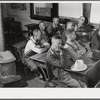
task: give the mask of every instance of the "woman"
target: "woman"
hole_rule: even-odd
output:
[[[82,39],[85,40],[89,40],[89,36],[91,31],[92,31],[92,29],[88,24],[88,18],[83,16],[81,16],[78,21],[78,23],[75,27],[76,34],[77,36],[77,40],[78,40]],[[85,39],[83,39],[83,38],[84,38]]]

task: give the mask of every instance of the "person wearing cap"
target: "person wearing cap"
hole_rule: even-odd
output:
[[[59,17],[54,17],[53,19],[53,23],[48,25],[47,29],[49,37],[52,37],[54,35],[61,35],[64,29],[63,28],[59,23]]]
[[[78,82],[78,81],[71,77],[70,73],[66,71],[62,70],[64,69],[59,69],[56,67],[60,67],[64,68],[68,67],[65,65],[65,62],[68,62],[67,60],[65,61],[65,56],[67,56],[64,52],[63,54],[63,50],[61,48],[62,40],[61,42],[61,37],[56,35],[55,34],[52,38],[52,44],[50,48],[47,53],[46,58],[47,63],[50,64],[51,68],[53,65],[52,71],[53,69],[53,73],[55,77],[60,79],[60,81],[64,83],[64,85],[65,83],[67,87],[72,87],[77,88],[75,87],[79,88],[82,87],[82,84]]]

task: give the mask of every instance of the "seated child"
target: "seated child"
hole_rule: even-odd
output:
[[[27,44],[26,45],[24,52],[23,59],[22,58],[23,63],[29,67],[30,67],[31,71],[36,70],[37,70],[37,66],[35,65],[34,61],[30,59],[30,55],[31,56],[38,53],[42,53],[48,50],[50,46],[49,43],[48,43],[42,38],[42,34],[40,30],[36,29],[33,31],[33,36],[31,36]]]

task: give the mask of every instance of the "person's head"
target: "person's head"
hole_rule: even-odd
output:
[[[73,31],[74,31],[75,27],[75,24],[72,22],[70,21],[66,23],[66,30]]]
[[[51,44],[52,49],[54,49],[56,51],[60,50],[62,42],[61,39],[62,38],[58,35],[54,35],[52,38],[51,43],[52,41],[52,46]]]
[[[53,23],[56,27],[59,23],[59,17],[54,17],[53,19]]]
[[[44,21],[40,21],[39,24],[39,26],[40,30],[44,31],[46,27],[46,25]]]
[[[33,37],[37,42],[37,40],[41,40],[42,38],[42,34],[40,30],[39,29],[35,29],[33,32]]]
[[[81,16],[78,21],[79,24],[81,25],[88,24],[88,18],[84,16]]]

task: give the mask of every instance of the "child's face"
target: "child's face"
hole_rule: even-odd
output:
[[[67,30],[74,31],[75,25],[73,23],[69,23],[67,26]]]
[[[45,23],[41,23],[39,24],[40,30],[43,30],[44,31],[46,27]]]
[[[40,31],[39,30],[37,37],[36,36],[37,40],[41,40],[42,39],[42,35]]]
[[[53,48],[56,50],[54,51],[59,51],[62,43],[61,40],[62,39],[58,39],[54,41],[56,42],[53,43]]]

